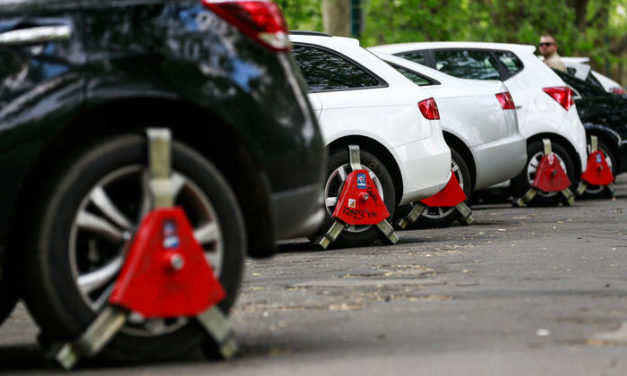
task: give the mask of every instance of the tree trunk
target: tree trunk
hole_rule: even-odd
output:
[[[351,5],[350,0],[323,0],[322,6],[323,20],[323,24],[325,32],[332,35],[341,36],[351,36],[350,23],[350,15]]]

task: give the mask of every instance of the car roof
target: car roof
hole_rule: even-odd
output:
[[[504,43],[481,42],[459,41],[451,41],[449,42],[423,42],[403,43],[383,45],[371,47],[373,51],[379,51],[393,54],[406,51],[430,49],[455,48],[465,48],[507,50],[529,53],[534,53],[537,47],[531,45]]]
[[[415,88],[421,89],[388,64],[380,59],[371,52],[361,47],[357,39],[351,38],[333,36],[305,34],[290,34],[289,39],[293,43],[309,44],[332,50],[360,64],[364,67],[384,80],[390,85],[408,88],[415,92]]]
[[[589,64],[590,60],[590,58],[588,57],[560,57],[562,61],[566,64],[572,63],[577,64]]]
[[[423,65],[400,57],[379,52],[374,53],[383,60],[400,66],[438,81],[448,87],[451,85],[469,87],[473,87],[479,90],[501,91],[506,89],[502,82],[497,80],[479,80],[458,78]]]

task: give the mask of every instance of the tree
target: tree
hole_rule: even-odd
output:
[[[627,64],[627,0],[558,0],[554,1],[536,0],[361,0],[365,15],[365,25],[361,37],[362,45],[367,46],[380,44],[419,41],[459,40],[537,44],[541,35],[548,32],[554,35],[559,42],[561,56],[590,56],[594,69],[604,72],[607,65],[614,67],[613,77],[620,81],[620,73]],[[300,29],[326,31],[334,35],[350,35],[350,0],[277,0],[285,11],[290,27]]]
[[[324,30],[327,34],[342,36],[350,36],[351,31],[350,28],[350,13],[351,7],[350,0],[322,0],[322,10]]]

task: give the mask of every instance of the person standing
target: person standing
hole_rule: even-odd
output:
[[[541,35],[539,46],[541,54],[544,56],[544,63],[548,65],[549,67],[565,72],[567,71],[565,65],[557,52],[558,48],[557,42],[553,36],[549,34]]]

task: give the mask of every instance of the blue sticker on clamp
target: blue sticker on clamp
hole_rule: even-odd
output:
[[[366,175],[363,173],[358,173],[357,176],[357,188],[360,189],[365,189],[367,188],[366,183]]]
[[[178,248],[180,243],[177,227],[175,222],[171,221],[166,221],[163,225],[163,249],[173,249]]]

